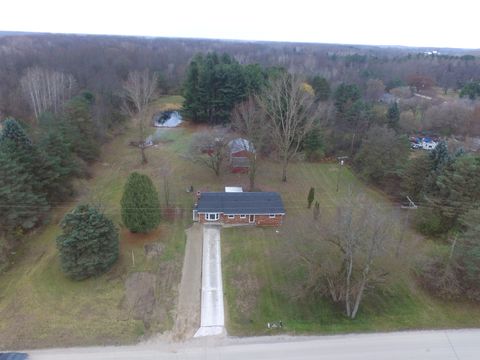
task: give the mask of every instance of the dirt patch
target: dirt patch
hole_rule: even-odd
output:
[[[187,235],[187,239],[185,255],[183,266],[181,282],[179,288],[177,311],[172,335],[175,340],[184,340],[192,337],[198,329],[200,325],[201,278],[202,258],[202,228],[200,224],[195,224],[186,231]]]
[[[131,233],[128,229],[124,228],[121,229],[121,234],[122,244],[131,246],[135,246],[144,245],[148,243],[156,242],[164,236],[165,231],[161,225],[154,230],[148,233]]]
[[[125,282],[125,305],[134,319],[143,320],[146,328],[148,328],[148,324],[154,309],[155,303],[155,290],[156,276],[147,272],[138,272],[130,275]]]

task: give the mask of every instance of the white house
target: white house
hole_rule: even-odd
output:
[[[435,141],[430,138],[426,137],[423,137],[421,141],[421,145],[422,149],[427,150],[433,150],[438,144],[439,143]]]

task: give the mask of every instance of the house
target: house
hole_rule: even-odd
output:
[[[278,226],[282,224],[285,213],[283,202],[279,194],[275,192],[202,192],[197,194],[197,202],[193,211],[193,220],[205,224],[213,223],[225,225],[245,225]]]
[[[428,137],[425,137],[421,139],[421,145],[422,149],[427,150],[433,150],[438,144],[438,142],[437,142],[432,139]]]
[[[250,157],[255,155],[255,150],[252,143],[245,139],[241,138],[237,138],[232,140],[228,143],[229,151],[229,159],[231,171],[234,173],[244,173],[248,171],[250,164]]]

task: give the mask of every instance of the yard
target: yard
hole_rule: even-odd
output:
[[[0,275],[0,349],[5,349],[134,343],[144,334],[160,332],[171,329],[173,324],[177,287],[180,280],[185,238],[184,230],[190,222],[191,197],[183,190],[190,182],[182,171],[189,166],[174,155],[188,135],[185,129],[173,129],[159,146],[148,150],[149,163],[143,167],[139,165],[139,150],[128,145],[129,141],[135,139],[136,129],[130,125],[125,132],[103,147],[101,159],[92,167],[92,179],[77,181],[78,196],[71,203],[59,205],[52,211],[49,223],[24,239],[14,258],[14,262],[8,271]],[[169,177],[172,207],[165,213],[161,224],[157,230],[147,235],[133,235],[124,228],[120,229],[121,252],[119,261],[106,275],[78,282],[66,278],[60,269],[55,240],[60,231],[58,224],[65,213],[81,202],[97,203],[120,227],[120,201],[125,180],[129,173],[134,170],[147,173],[153,178],[164,206],[163,178],[159,170],[168,163],[173,168]],[[130,309],[126,304],[125,282],[133,273],[146,272],[155,276],[155,300],[150,299],[150,309]],[[165,97],[154,105],[160,109],[180,104],[181,97]],[[152,313],[145,317],[135,313],[143,310]],[[152,248],[161,250],[157,254],[147,253]]]
[[[338,200],[351,188],[353,192],[364,191],[371,197],[385,206],[386,211],[395,207],[381,194],[368,189],[357,179],[348,168],[342,168],[338,177],[338,165],[296,163],[289,166],[289,178],[286,184],[280,182],[280,166],[270,162],[260,167],[259,188],[281,191],[287,213],[286,222],[279,230],[267,228],[230,228],[222,230],[223,267],[227,312],[227,329],[230,335],[247,335],[274,334],[281,330],[267,329],[266,322],[284,322],[283,331],[292,334],[361,332],[437,328],[480,327],[480,306],[471,303],[445,302],[433,298],[416,286],[412,273],[402,273],[397,281],[386,291],[375,296],[367,295],[356,319],[350,320],[344,316],[342,307],[320,297],[307,301],[295,300],[295,280],[303,277],[300,271],[282,263],[282,245],[288,240],[294,241],[307,228],[312,216],[312,210],[308,210],[306,199],[309,187],[314,186],[322,212],[330,212]],[[412,242],[410,252],[404,255],[413,258],[421,255],[424,249],[432,245],[409,231],[408,239]],[[339,192],[335,191],[339,180]],[[400,212],[398,222],[402,221]]]

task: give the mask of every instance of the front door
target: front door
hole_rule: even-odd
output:
[[[255,221],[255,215],[249,215],[249,223],[254,223]]]

